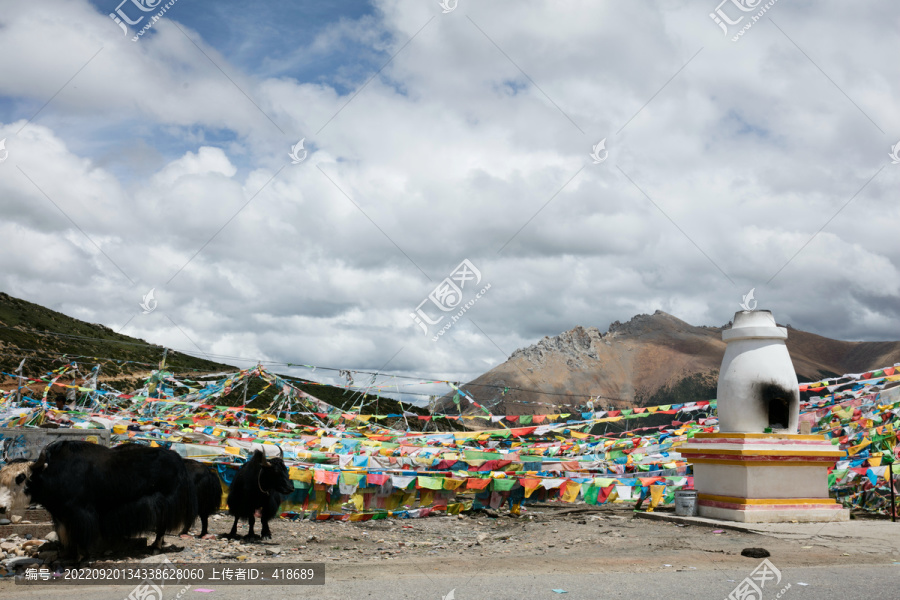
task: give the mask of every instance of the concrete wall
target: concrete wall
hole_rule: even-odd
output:
[[[4,463],[12,459],[23,458],[30,460],[35,460],[45,446],[60,439],[81,440],[99,444],[110,447],[110,431],[101,429],[55,429],[33,428],[0,428],[0,463]]]
[[[829,498],[827,479],[827,465],[805,466],[788,466],[782,465],[745,467],[715,464],[694,464],[695,489],[700,493],[743,498],[783,499],[804,498]]]

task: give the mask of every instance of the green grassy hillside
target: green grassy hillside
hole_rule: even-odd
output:
[[[165,348],[140,339],[117,333],[105,326],[81,321],[44,307],[0,292],[0,377],[0,384],[5,390],[15,386],[15,379],[10,377],[24,357],[23,375],[39,377],[73,360],[79,363],[85,373],[99,363],[101,382],[120,391],[129,392],[139,387],[149,372],[158,367]],[[237,371],[235,366],[202,359],[169,350],[166,356],[166,370],[188,379],[202,378],[205,374]],[[291,378],[300,389],[326,402],[346,410],[360,402],[360,394],[337,387],[312,384]],[[363,402],[363,412],[386,414],[402,412],[403,408],[394,400],[367,394]],[[243,386],[239,387],[218,402],[225,405],[240,405],[245,398]],[[249,405],[255,408],[269,406],[276,391],[270,388]],[[262,380],[253,380],[247,391],[247,398],[251,398],[266,386]],[[427,414],[426,409],[406,408],[418,414]],[[418,423],[409,423],[418,429]]]

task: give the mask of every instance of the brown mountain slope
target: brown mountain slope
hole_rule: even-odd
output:
[[[546,337],[535,345],[517,351],[505,362],[465,385],[464,389],[495,414],[535,414],[552,412],[555,405],[565,412],[581,410],[593,395],[595,408],[675,403],[715,398],[717,373],[726,347],[721,338],[722,327],[693,326],[661,310],[651,315],[638,315],[626,323],[614,322],[604,334],[595,327],[578,327],[554,337]],[[900,363],[900,342],[845,342],[790,328],[787,344],[799,379],[805,381]],[[455,411],[450,396],[443,398],[439,410]]]

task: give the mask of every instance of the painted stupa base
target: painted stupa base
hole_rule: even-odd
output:
[[[750,433],[699,433],[677,449],[693,465],[699,517],[750,523],[847,521],[850,513],[828,495],[827,471],[843,454],[821,435]]]

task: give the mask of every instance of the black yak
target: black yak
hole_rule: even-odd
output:
[[[262,523],[261,538],[266,539],[272,538],[268,521],[276,515],[284,496],[293,492],[294,487],[289,477],[288,470],[283,461],[283,451],[280,451],[281,457],[268,460],[262,451],[256,450],[250,458],[235,475],[232,481],[227,499],[230,514],[234,516],[234,522],[231,531],[226,537],[232,538],[237,537],[238,520],[247,519],[249,524],[249,532],[245,537],[249,539],[258,537],[254,533],[255,516],[259,516]]]
[[[222,493],[222,488],[215,470],[208,465],[192,459],[184,459],[188,474],[193,484],[197,500],[197,509],[202,525],[200,537],[206,536],[208,532],[208,517],[219,509]],[[194,521],[190,521],[184,528],[181,533],[186,535]]]
[[[177,533],[194,520],[197,513],[197,499],[182,458],[171,450],[134,444],[126,444],[110,449],[84,441],[60,440],[45,447],[32,467],[25,491],[33,502],[42,504],[49,512],[64,550],[79,561],[102,545],[145,532],[156,532],[156,538],[152,545],[155,550],[161,549],[165,533]]]

